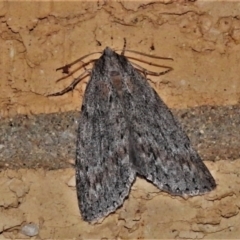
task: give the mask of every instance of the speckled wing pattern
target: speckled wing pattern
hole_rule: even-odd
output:
[[[95,62],[95,65],[92,71],[91,78],[87,86],[84,98],[79,125],[77,147],[76,170],[76,179],[78,200],[83,219],[90,222],[101,218],[116,210],[123,202],[130,190],[131,185],[135,178],[136,173],[133,168],[130,161],[129,128],[125,113],[124,106],[118,89],[114,88],[114,84],[121,84],[115,71],[118,71],[118,61],[116,67],[106,49],[105,52],[101,58]]]
[[[78,132],[76,167],[76,180],[79,205],[83,219],[89,222],[96,221],[108,215],[122,205],[124,200],[128,195],[132,184],[137,174],[151,181],[162,190],[174,195],[198,195],[210,191],[216,187],[215,181],[197,153],[192,147],[189,139],[168,108],[139,72],[132,66],[125,56],[117,54],[109,48],[106,48],[101,56],[95,63],[84,97]]]

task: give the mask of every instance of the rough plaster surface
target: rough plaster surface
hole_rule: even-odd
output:
[[[174,58],[174,62],[159,61],[160,64],[173,66],[174,71],[159,78],[151,78],[151,84],[171,108],[185,108],[203,105],[231,105],[239,103],[240,83],[239,79],[240,39],[240,3],[235,1],[166,1],[130,1],[112,2],[108,1],[88,2],[37,2],[33,1],[23,2],[0,1],[0,47],[1,51],[0,64],[0,117],[8,117],[20,114],[33,114],[75,110],[80,110],[81,101],[88,79],[84,79],[73,92],[60,97],[48,98],[44,95],[61,90],[72,81],[72,77],[58,83],[54,81],[64,75],[54,70],[90,52],[101,51],[107,46],[122,50],[123,38],[127,38],[127,48],[155,55]],[[0,239],[8,238],[23,239],[27,237],[20,232],[27,223],[35,223],[39,228],[38,239],[103,238],[150,238],[213,239],[239,238],[240,234],[239,222],[240,192],[239,187],[240,181],[239,174],[240,160],[207,163],[216,180],[218,185],[216,190],[206,195],[187,199],[178,198],[162,193],[151,184],[142,179],[137,179],[129,197],[118,211],[105,219],[102,223],[93,226],[81,221],[76,199],[76,193],[73,180],[74,170],[70,169],[50,171],[39,169],[28,169],[0,171]],[[150,57],[149,62],[154,61]],[[151,70],[150,66],[145,67]]]
[[[240,233],[239,225],[240,219],[239,210],[240,204],[240,192],[239,190],[240,178],[238,169],[240,168],[240,159],[233,162],[220,161],[215,163],[211,162],[206,162],[217,183],[217,189],[206,195],[184,199],[180,197],[173,197],[165,193],[161,192],[153,185],[143,179],[138,178],[134,184],[128,199],[126,199],[123,206],[118,209],[116,213],[110,215],[99,224],[91,225],[82,221],[78,208],[76,194],[73,169],[67,169],[48,171],[40,169],[36,170],[21,169],[17,171],[9,170],[0,173],[0,233],[0,238],[16,238],[18,239],[27,238],[20,232],[24,225],[28,223],[36,224],[39,229],[36,239],[84,239],[88,238],[95,239],[117,239],[144,239],[162,238],[198,239],[220,239],[238,238]]]
[[[11,115],[76,110],[80,108],[82,96],[88,79],[84,80],[77,86],[76,90],[61,97],[48,98],[44,95],[61,90],[72,81],[71,77],[56,84],[55,80],[62,77],[62,73],[54,70],[90,52],[101,51],[107,46],[117,49],[122,49],[124,36],[127,40],[127,48],[154,55],[173,58],[175,62],[161,61],[156,61],[160,64],[171,65],[175,70],[159,78],[151,77],[153,86],[167,103],[170,107],[183,108],[207,104],[212,105],[231,105],[239,102],[240,84],[238,70],[240,43],[240,31],[239,2],[221,1],[166,1],[130,1],[116,2],[106,1],[91,2],[79,2],[75,1],[63,2],[50,1],[46,2],[0,2],[0,14],[1,18],[0,35],[1,56],[0,69],[1,74],[0,91],[0,117]],[[161,71],[158,67],[155,71]],[[149,58],[149,62],[154,60]]]

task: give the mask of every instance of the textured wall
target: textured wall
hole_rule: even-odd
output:
[[[206,124],[199,122],[197,117],[192,118],[199,127],[195,136],[205,133],[207,141],[198,143],[205,148],[204,157],[216,155],[219,149],[223,150],[218,156],[238,156],[238,137],[232,137],[227,131],[235,131],[239,125],[239,106],[231,107],[239,102],[240,84],[239,78],[240,40],[240,3],[232,1],[163,1],[109,1],[87,2],[67,1],[61,2],[53,1],[41,2],[37,1],[19,2],[0,1],[1,26],[0,31],[0,47],[1,51],[0,66],[0,118],[13,129],[5,137],[14,146],[15,142],[11,141],[10,136],[15,137],[14,130],[18,127],[18,114],[24,114],[26,132],[32,127],[34,135],[36,129],[27,123],[29,114],[45,114],[62,111],[79,110],[88,78],[83,80],[74,91],[58,97],[46,97],[46,95],[63,89],[72,82],[73,76],[57,83],[57,79],[64,75],[54,70],[84,55],[94,52],[100,52],[107,46],[121,51],[124,37],[127,41],[127,48],[153,55],[174,58],[173,62],[157,60],[134,54],[135,57],[160,64],[173,66],[174,71],[160,77],[151,77],[150,83],[171,108],[185,109],[202,105],[210,105],[217,106],[230,105],[228,112],[214,110],[215,117],[220,116],[217,122],[209,115],[202,117]],[[217,183],[217,189],[206,195],[185,199],[161,192],[150,183],[138,178],[132,187],[129,197],[118,211],[105,219],[101,224],[90,225],[82,220],[78,209],[74,179],[74,169],[60,169],[52,171],[39,169],[0,170],[0,239],[19,239],[26,238],[26,224],[33,223],[37,226],[32,233],[39,239],[124,238],[140,238],[216,239],[239,238],[240,232],[239,224],[240,220],[239,211],[240,205],[239,176],[240,160],[230,161],[220,159],[216,162],[206,162]],[[30,138],[21,142],[32,142],[28,149],[41,145]],[[55,132],[59,131],[57,118],[54,118]],[[213,134],[208,136],[209,126],[214,126]],[[148,69],[158,71],[162,69],[143,65]],[[0,152],[4,147],[4,140],[0,138]],[[0,158],[1,168],[10,166],[7,162],[2,163]],[[58,158],[59,153],[54,150],[51,154]],[[18,153],[14,155],[19,161],[23,162]],[[7,152],[11,157],[11,147],[7,147]],[[62,136],[69,134],[65,127]],[[217,124],[221,125],[218,136]],[[11,125],[11,117],[16,118]],[[72,159],[64,160],[73,163]],[[224,140],[230,144],[225,146]],[[53,133],[47,128],[48,134]],[[51,143],[51,138],[46,136]]]
[[[87,78],[72,92],[61,97],[47,98],[45,95],[62,89],[72,81],[71,77],[66,80],[56,84],[55,80],[62,76],[61,72],[56,72],[55,69],[84,55],[96,51],[101,51],[107,46],[117,49],[123,49],[123,38],[127,38],[127,48],[154,55],[174,58],[174,62],[160,61],[160,64],[171,65],[175,70],[159,78],[151,77],[153,86],[167,103],[170,107],[183,108],[205,104],[216,105],[236,104],[239,100],[240,85],[238,69],[240,42],[240,24],[238,2],[197,1],[193,3],[189,2],[157,1],[147,2],[133,1],[113,2],[109,1],[89,2],[40,2],[0,2],[1,29],[0,33],[1,59],[0,116],[14,115],[18,113],[26,114],[31,113],[44,113],[73,110],[79,109]]]

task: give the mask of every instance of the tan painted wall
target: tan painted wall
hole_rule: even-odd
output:
[[[1,58],[0,69],[1,73],[0,86],[0,113],[2,117],[16,114],[45,113],[80,109],[81,101],[88,78],[78,85],[74,91],[63,96],[47,98],[47,94],[61,90],[71,82],[71,77],[56,84],[55,80],[63,76],[61,72],[56,72],[55,69],[84,55],[97,51],[102,51],[106,46],[121,50],[123,46],[123,38],[127,38],[127,48],[154,55],[173,58],[175,62],[161,61],[156,61],[160,64],[171,65],[175,70],[163,76],[154,78],[149,76],[153,81],[152,85],[171,108],[184,108],[206,104],[215,105],[231,105],[239,102],[240,82],[239,75],[240,25],[239,2],[217,1],[178,2],[164,0],[166,1],[125,1],[121,2],[109,1],[98,1],[80,2],[74,1],[62,2],[56,1],[0,2],[1,29],[0,34]],[[139,58],[147,59],[135,54]],[[162,69],[153,69],[158,72]],[[148,65],[146,69],[152,69]],[[154,50],[150,49],[154,46]]]

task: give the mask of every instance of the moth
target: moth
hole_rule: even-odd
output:
[[[196,151],[192,147],[189,138],[164,102],[150,85],[144,75],[134,67],[123,54],[119,54],[107,47],[103,52],[100,58],[95,61],[91,74],[90,80],[87,85],[81,110],[77,135],[76,160],[76,185],[79,207],[84,220],[90,222],[97,221],[113,212],[123,204],[137,175],[150,181],[160,189],[173,195],[188,195],[193,196],[203,194],[212,190],[217,186],[214,179]],[[70,86],[75,86],[77,81]],[[62,90],[59,94],[66,92]]]

